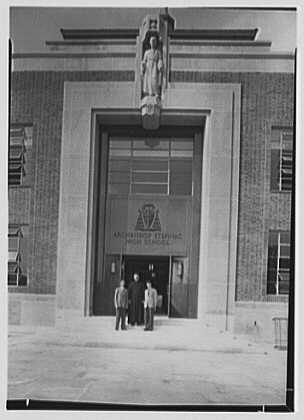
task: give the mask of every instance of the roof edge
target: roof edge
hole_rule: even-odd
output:
[[[169,34],[172,40],[210,40],[233,41],[255,41],[258,32],[258,28],[252,29],[178,29]],[[110,39],[135,39],[139,34],[139,29],[61,29],[60,31],[64,40],[87,40]]]

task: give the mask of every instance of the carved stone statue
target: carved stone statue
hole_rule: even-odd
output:
[[[161,51],[158,47],[158,42],[156,36],[151,36],[150,40],[150,44],[151,48],[145,51],[143,59],[141,65],[141,70],[143,81],[143,85],[142,92],[143,96],[153,96],[160,97],[161,95],[162,79],[163,63]]]
[[[144,19],[139,31],[139,36],[137,40],[137,62],[138,64],[136,76],[136,91],[139,97],[143,128],[149,130],[155,130],[159,128],[161,119],[161,113],[162,101],[165,97],[166,91],[168,88],[169,62],[169,34],[173,32],[174,28],[174,21],[167,12],[156,16],[147,15]]]

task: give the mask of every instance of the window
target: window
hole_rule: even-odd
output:
[[[193,150],[193,139],[189,138],[133,138],[111,137],[109,149],[109,176],[108,180],[109,192],[113,194],[146,194],[177,195],[192,195],[192,172]]]
[[[276,294],[274,295],[288,294],[289,290],[290,268],[290,233],[286,231],[270,231],[268,241],[268,261],[267,284],[267,294]]]
[[[25,267],[24,262],[22,259],[22,245],[23,235],[21,227],[9,227],[8,240],[8,286],[27,286],[28,281]]]
[[[19,126],[13,126],[10,128],[9,151],[8,179],[9,185],[22,185],[24,181],[28,169],[27,158],[31,152],[32,142],[32,126]]]
[[[292,128],[285,127],[272,127],[271,142],[271,191],[279,192],[282,191],[291,191],[292,187],[293,159],[293,132]]]

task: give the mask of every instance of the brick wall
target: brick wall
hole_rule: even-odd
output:
[[[241,135],[240,180],[237,272],[237,281],[236,296],[237,300],[262,300],[265,293],[267,267],[267,245],[268,229],[284,229],[288,228],[290,217],[290,194],[270,194],[269,185],[270,164],[268,152],[270,140],[270,125],[274,124],[293,125],[293,78],[292,74],[181,72],[171,72],[171,82],[239,83],[242,85],[241,98]],[[35,163],[34,186],[31,194],[30,217],[31,258],[30,269],[30,291],[37,293],[55,293],[59,187],[61,126],[62,122],[63,90],[63,81],[134,81],[134,72],[129,72],[17,72],[12,75],[12,103],[11,122],[30,122],[34,124],[33,143],[33,155]]]
[[[30,198],[29,236],[28,243],[30,256],[27,262],[29,273],[29,287],[9,290],[15,292],[47,293],[54,294],[56,289],[56,268],[58,217],[60,161],[64,81],[134,81],[134,72],[107,71],[91,72],[24,72],[13,72],[11,79],[11,123],[33,123],[33,145],[32,150],[34,163],[32,176],[33,182]],[[18,207],[24,195],[21,186],[16,194],[10,193],[10,213],[14,218],[14,222],[18,222]]]
[[[230,73],[180,72],[176,71],[171,74],[171,82],[241,83],[241,126],[240,169],[239,214],[238,237],[236,300],[266,300],[267,256],[267,241],[269,229],[289,229],[290,217],[290,193],[270,193],[270,133],[271,125],[276,124],[291,126],[293,122],[294,91],[294,80],[292,74],[270,73]],[[277,300],[286,300],[286,297],[278,297]]]
[[[27,187],[9,187],[9,198],[8,196],[9,203],[9,223],[13,225],[29,225],[30,221],[30,215],[31,193],[31,188]]]

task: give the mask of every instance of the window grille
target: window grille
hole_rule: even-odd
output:
[[[23,238],[23,234],[20,227],[9,227],[8,238],[8,286],[27,286],[28,282],[26,271],[22,265],[22,251],[21,242]]]
[[[271,150],[271,190],[279,192],[282,191],[292,191],[293,160],[293,135],[292,128],[276,127],[272,127]]]
[[[25,131],[23,126],[18,128],[11,128],[10,131],[9,154],[8,175],[8,181],[9,185],[22,185],[25,174],[25,155],[26,151],[25,144]]]
[[[274,295],[288,294],[289,290],[290,272],[290,233],[286,231],[269,231],[268,250],[268,263],[267,286],[267,294],[276,294]]]
[[[109,144],[109,169],[108,180],[109,192],[113,194],[149,194],[172,195],[192,195],[192,172],[193,150],[193,139],[189,138],[133,138],[111,137]]]

